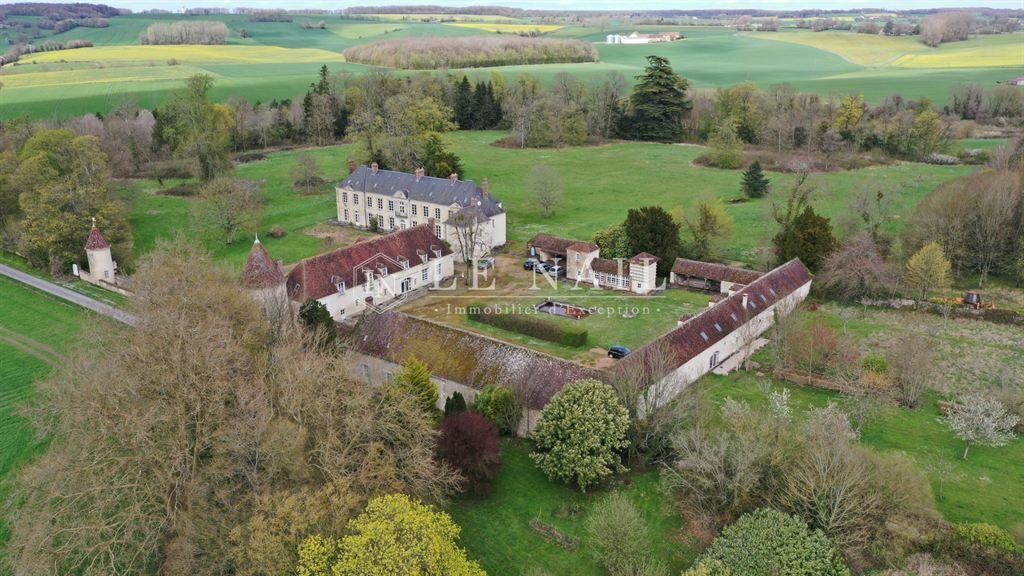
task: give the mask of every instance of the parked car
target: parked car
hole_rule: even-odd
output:
[[[619,359],[623,358],[632,352],[628,347],[619,345],[616,345],[609,348],[608,353],[608,358]]]
[[[565,275],[566,271],[565,267],[561,266],[562,265],[552,263],[547,265],[544,271],[549,274],[556,277]]]
[[[524,261],[523,266],[523,270],[532,270],[540,264],[536,258],[530,257]]]
[[[491,257],[486,257],[478,260],[477,267],[480,270],[485,270],[493,268],[495,264],[495,259]]]

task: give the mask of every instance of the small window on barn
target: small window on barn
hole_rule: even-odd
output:
[[[764,294],[760,294],[759,297],[761,298],[762,302],[767,303],[768,301]]]
[[[702,338],[706,341],[709,341],[709,337],[707,335],[704,331],[701,331],[700,334]]]
[[[738,319],[735,313],[730,313],[730,315],[731,319],[735,322],[738,322]]]
[[[756,302],[755,302],[752,300],[750,300],[749,303],[751,309],[757,309],[757,307]]]
[[[773,288],[769,287],[768,290],[771,292],[772,296],[777,298],[777,294]]]
[[[714,326],[718,332],[722,332],[722,328],[719,323],[715,323]]]
[[[719,362],[719,352],[715,351],[712,355],[710,359],[710,368],[714,369],[714,368],[718,366]]]

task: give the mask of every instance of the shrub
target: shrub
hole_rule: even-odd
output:
[[[544,410],[533,434],[537,446],[531,457],[549,478],[574,483],[583,491],[589,486],[616,472],[625,470],[616,451],[626,449],[629,444],[626,435],[630,424],[627,410],[622,405],[612,387],[596,380],[581,380],[569,384],[555,395]]]
[[[321,346],[329,346],[335,342],[337,334],[335,325],[332,317],[324,304],[314,299],[308,299],[300,306],[298,317],[302,325],[308,330],[316,335]]]
[[[646,571],[640,572],[651,552],[651,547],[647,532],[647,527],[639,511],[627,495],[616,492],[609,495],[595,507],[587,522],[587,532],[593,556],[611,576],[633,576],[640,573],[651,574],[656,568],[648,566]]]
[[[478,412],[496,425],[501,434],[511,435],[518,429],[518,425],[522,412],[521,407],[512,390],[504,385],[492,384],[484,387],[472,403],[472,409]]]
[[[862,361],[862,366],[864,370],[878,374],[884,374],[888,372],[888,361],[885,356],[871,354],[864,357]]]
[[[502,463],[501,448],[497,427],[482,415],[472,412],[460,411],[445,417],[442,421],[438,443],[438,457],[458,470],[466,480],[468,488],[474,492],[484,492],[496,475]]]
[[[280,225],[274,225],[271,229],[269,233],[271,237],[277,238],[281,238],[285,236],[286,232],[284,228]]]
[[[976,573],[994,576],[1009,576],[1024,573],[1024,547],[1018,545],[1012,536],[1004,530],[996,526],[982,523],[964,523],[954,525],[951,531],[936,543],[939,552],[973,568]]]
[[[448,397],[445,402],[444,411],[445,416],[464,411],[467,409],[467,405],[463,395],[459,392],[455,392],[453,395]]]
[[[851,573],[843,563],[841,555],[828,538],[819,530],[812,531],[798,518],[770,509],[761,509],[741,517],[736,523],[725,528],[703,555],[696,565],[683,575],[694,576],[698,574],[732,574],[736,575],[757,574],[779,574],[787,576],[847,576]]]
[[[1017,553],[1022,552],[1021,548],[1007,531],[995,525],[984,523],[961,523],[954,526],[953,533],[959,540],[970,545],[977,545],[992,548],[999,551],[1010,553]]]
[[[388,384],[388,388],[392,391],[410,395],[414,397],[419,405],[427,412],[433,412],[438,401],[438,393],[436,385],[431,381],[431,374],[426,365],[411,355],[407,360],[403,369]]]
[[[485,305],[473,304],[468,307],[467,317],[473,320],[540,339],[554,342],[572,347],[585,346],[589,333],[584,329],[573,326],[568,326],[542,318],[532,314],[503,313],[495,308]]]

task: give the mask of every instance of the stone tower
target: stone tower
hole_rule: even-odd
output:
[[[82,278],[95,284],[102,282],[109,284],[115,284],[116,263],[112,260],[111,247],[97,227],[95,218],[92,218],[92,227],[85,246],[89,270],[87,276],[83,273]]]
[[[274,261],[257,236],[246,260],[239,283],[261,304],[268,315],[276,315],[285,312],[288,307],[288,302],[285,277],[282,264]]]

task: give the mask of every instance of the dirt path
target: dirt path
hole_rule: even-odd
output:
[[[0,343],[7,344],[22,352],[34,357],[55,368],[61,362],[62,358],[61,354],[51,347],[21,334],[16,333],[0,325]]]

